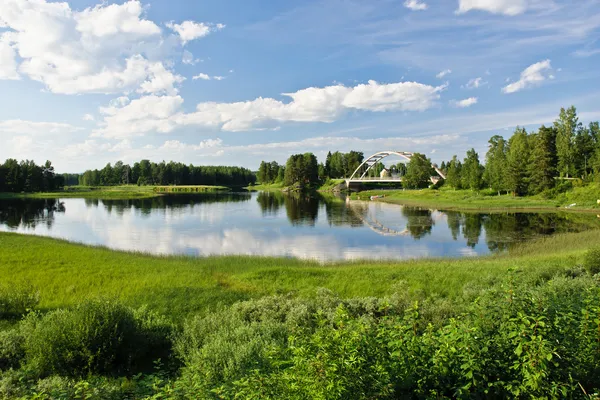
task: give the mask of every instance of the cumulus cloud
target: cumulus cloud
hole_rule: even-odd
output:
[[[6,33],[0,36],[0,80],[15,80],[20,79],[17,69],[16,53],[9,40],[10,35]]]
[[[436,75],[436,78],[441,79],[452,72],[450,69],[447,69],[442,71]]]
[[[89,114],[86,114],[81,118],[85,121],[95,121],[95,117],[91,114],[87,113]]]
[[[209,33],[223,29],[226,26],[222,24],[212,24],[200,23],[192,21],[185,21],[180,24],[176,24],[172,22],[166,24],[166,26],[177,34],[184,45],[188,42],[193,40],[207,36]]]
[[[193,54],[189,51],[188,50],[184,50],[183,52],[182,59],[182,63],[185,64],[190,65],[194,65],[203,60],[197,59],[195,59]]]
[[[459,0],[459,7],[457,11],[458,14],[464,13],[475,10],[485,11],[496,14],[502,14],[510,16],[514,16],[522,13],[526,11],[528,4],[528,0]]]
[[[376,112],[393,111],[424,111],[434,106],[446,85],[435,87],[415,82],[406,82],[383,84],[370,80],[367,84],[360,84],[354,87],[337,85],[320,88],[311,87],[292,93],[284,93],[291,101],[285,102],[271,98],[259,98],[249,101],[229,103],[206,102],[198,104],[195,112],[185,113],[180,110],[183,100],[180,96],[145,96],[122,107],[114,104],[100,109],[105,118],[101,128],[94,132],[95,136],[112,137],[123,137],[141,135],[153,131],[167,133],[179,126],[200,126],[217,128],[226,131],[245,131],[276,128],[278,123],[287,122],[334,122],[345,112],[351,109]]]
[[[10,29],[2,37],[0,44],[0,79],[16,79],[15,71],[45,85],[50,92],[66,94],[93,93],[116,93],[137,90],[144,93],[173,93],[178,90],[174,87],[184,79],[173,73],[160,61],[150,59],[147,55],[166,45],[160,28],[153,22],[143,18],[144,9],[139,1],[131,0],[121,4],[101,4],[79,12],[71,9],[68,3],[48,2],[44,0],[4,0],[0,9],[0,26]],[[15,52],[19,55],[20,63],[15,70]]]
[[[455,100],[451,101],[452,105],[458,108],[466,108],[478,103],[478,98],[476,97],[471,97],[466,99],[460,100]]]
[[[502,89],[502,92],[508,94],[517,92],[526,88],[532,87],[540,84],[547,79],[552,79],[551,70],[551,61],[548,59],[531,65],[522,72],[518,81],[509,84]]]
[[[470,79],[465,86],[468,89],[473,89],[478,88],[484,84],[483,80],[481,77],[477,77],[477,78]]]
[[[211,78],[210,76],[204,73],[200,73],[197,75],[193,76],[193,78],[191,79],[196,80],[200,79],[203,80],[210,80]]]
[[[127,98],[121,97],[111,102],[108,107],[100,107],[99,112],[104,115],[104,119],[100,124],[100,128],[93,132],[92,136],[101,136],[107,138],[124,138],[132,136],[139,136],[152,131],[162,133],[171,132],[176,123],[170,119],[183,103],[183,99],[179,96],[163,96],[149,95],[131,101]]]
[[[407,0],[403,3],[405,7],[414,11],[420,11],[425,10],[429,7],[428,6],[427,4],[419,0]]]

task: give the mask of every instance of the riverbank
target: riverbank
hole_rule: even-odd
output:
[[[448,210],[509,210],[513,211],[524,210],[532,211],[543,210],[561,211],[566,210],[584,212],[600,212],[600,205],[598,201],[600,197],[600,185],[595,184],[585,187],[575,188],[570,191],[562,193],[551,199],[546,199],[539,196],[523,197],[514,197],[510,195],[499,195],[487,191],[475,192],[468,190],[441,189],[437,190],[430,189],[416,190],[373,190],[360,192],[351,196],[355,199],[368,199],[372,196],[384,196],[375,200],[395,204],[436,208]]]
[[[23,193],[0,193],[0,199],[36,199],[59,198],[78,198],[101,199],[123,200],[152,198],[167,194],[171,195],[221,192],[230,190],[230,188],[222,186],[148,186],[124,185],[122,186],[107,186],[99,187],[77,186],[67,187],[63,190],[51,192]]]
[[[462,292],[465,285],[489,282],[502,275],[510,268],[549,273],[576,265],[585,251],[594,243],[600,243],[600,230],[594,230],[581,233],[558,235],[538,240],[521,246],[506,255],[453,259],[423,259],[402,262],[362,261],[322,264],[294,259],[271,258],[244,256],[198,258],[175,256],[155,256],[115,251],[104,248],[91,247],[54,239],[0,232],[0,282],[26,282],[40,291],[40,308],[49,309],[71,306],[85,299],[101,296],[118,299],[132,306],[147,305],[156,310],[175,317],[204,312],[220,304],[231,304],[237,301],[281,293],[294,293],[300,296],[314,295],[316,289],[322,287],[332,290],[343,297],[366,296],[385,296],[399,282],[406,282],[412,290],[422,291],[430,295],[450,297]]]
[[[505,255],[461,259],[430,259],[401,262],[360,261],[323,265],[299,260],[249,257],[157,257],[78,245],[54,239],[0,233],[0,398],[59,398],[138,399],[243,398],[288,399],[315,398],[382,399],[431,397],[506,398],[524,395],[538,399],[559,389],[560,397],[581,398],[600,391],[600,346],[598,324],[599,285],[600,251],[590,252],[588,248],[600,242],[600,230],[549,237],[517,247]]]

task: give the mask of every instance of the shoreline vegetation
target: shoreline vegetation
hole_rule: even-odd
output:
[[[591,246],[600,242],[600,229],[547,237],[511,248],[507,253],[490,256],[455,259],[423,259],[400,262],[359,261],[324,264],[294,259],[237,256],[199,258],[128,253],[41,237],[0,232],[0,398],[171,399],[224,398],[300,399],[305,398],[389,399],[398,398],[473,398],[542,397],[554,392],[557,398],[593,398],[600,390],[600,274],[600,250]]]

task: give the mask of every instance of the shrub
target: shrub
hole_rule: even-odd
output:
[[[159,359],[168,359],[171,352],[171,342],[172,326],[164,319],[144,310],[134,310],[119,304],[107,301],[92,301],[84,303],[72,310],[58,310],[41,317],[35,314],[29,315],[21,325],[27,339],[24,344],[27,366],[39,376],[47,376],[53,374],[69,376],[85,376],[89,374],[131,374],[152,369],[152,361]]]
[[[590,274],[594,275],[600,273],[600,247],[596,247],[587,251],[584,260],[584,267]]]
[[[0,331],[0,370],[4,370],[10,368],[17,368],[25,355],[23,346],[24,342],[24,337],[18,329],[9,329],[11,330]]]
[[[16,285],[0,285],[0,319],[5,319],[18,317],[24,314],[29,310],[33,309],[39,303],[39,292],[29,285],[18,284]]]

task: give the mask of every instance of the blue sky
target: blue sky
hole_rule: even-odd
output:
[[[419,151],[439,162],[473,147],[483,154],[489,137],[494,134],[509,135],[518,124],[534,130],[542,123],[551,123],[562,106],[576,105],[583,123],[600,119],[600,0],[378,0],[264,1],[260,0],[109,2],[80,1],[0,0],[0,158],[52,160],[60,171],[78,172],[120,160],[131,162],[144,158],[200,164],[240,165],[255,169],[262,159],[284,162],[290,154],[311,151],[322,159],[327,151],[361,150],[367,155],[380,150]]]

